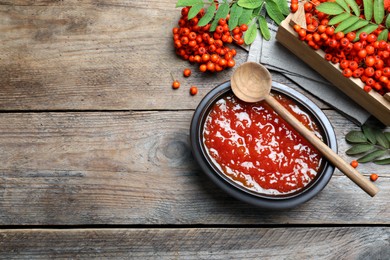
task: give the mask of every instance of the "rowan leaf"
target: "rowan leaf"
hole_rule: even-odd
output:
[[[269,31],[268,25],[266,21],[265,17],[260,15],[259,18],[259,27],[262,35],[264,39],[268,41],[269,39],[270,41],[271,36],[270,29]]]
[[[363,0],[364,12],[365,19],[369,21],[372,19],[373,13],[373,0]]]
[[[363,125],[362,128],[364,134],[368,141],[373,144],[376,144],[377,141],[375,131],[373,128],[368,125]]]
[[[258,7],[260,7],[264,0],[258,1],[260,0],[238,0],[238,2],[237,2],[239,6],[250,9],[254,9]]]
[[[390,158],[383,158],[385,159],[376,160],[372,161],[376,164],[381,165],[386,165],[390,164]]]
[[[363,156],[356,160],[360,163],[370,162],[382,156],[388,152],[385,150],[377,150],[372,152],[371,152]]]
[[[279,25],[284,19],[285,18],[278,6],[275,2],[271,1],[267,1],[266,4],[266,11],[269,17]]]
[[[245,44],[249,45],[250,44],[255,40],[257,33],[257,26],[256,22],[255,22],[251,24],[246,32],[245,31],[244,40]]]
[[[388,33],[389,33],[388,29],[384,29],[378,36],[377,39],[378,41],[382,40],[387,41],[388,37]]]
[[[276,3],[283,14],[284,15],[286,16],[290,14],[290,8],[289,8],[286,0],[274,0],[275,2]]]
[[[343,13],[342,13],[331,18],[328,23],[330,25],[334,25],[339,23],[345,20],[351,16],[351,14],[345,12]]]
[[[246,24],[248,24],[250,22],[253,11],[253,9],[251,9],[243,8],[243,10],[238,22],[239,25]]]
[[[232,5],[230,13],[230,17],[228,23],[230,32],[232,30],[238,25],[239,19],[243,11],[243,7],[239,6],[236,3]]]
[[[355,0],[345,0],[345,1],[350,7],[355,14],[356,16],[360,16],[360,9]]]
[[[343,31],[345,34],[350,32],[355,31],[365,26],[369,23],[369,21],[361,19],[359,19],[359,20],[349,27]]]
[[[211,25],[210,30],[211,32],[215,31],[216,28],[218,24],[218,22],[220,18],[224,18],[224,20],[229,12],[229,8],[230,9],[228,4],[224,3],[221,4],[219,4],[219,6],[215,15],[215,17]]]
[[[385,12],[384,8],[384,4],[383,0],[374,0],[374,1],[373,9],[374,19],[377,24],[379,24],[383,21]]]
[[[346,151],[347,156],[348,155],[352,155],[364,153],[369,151],[373,149],[375,146],[371,144],[364,143],[362,144],[356,144],[354,145]]]
[[[213,4],[209,6],[204,16],[199,20],[198,25],[199,26],[201,27],[206,25],[211,21],[214,16],[216,10],[216,6],[217,5]]]
[[[390,132],[384,132],[384,134],[389,142],[390,142]]]
[[[365,143],[367,142],[367,138],[366,137],[363,133],[364,132],[358,131],[350,131],[345,137],[346,140],[351,143]]]
[[[204,1],[200,0],[178,0],[176,4],[176,7],[181,7],[192,6],[196,4],[202,3]]]
[[[380,26],[376,24],[372,24],[370,23],[364,27],[360,29],[356,32],[356,36],[354,41],[355,41],[359,40],[360,36],[360,34],[363,32],[367,32],[365,33],[369,34],[374,31]]]
[[[325,2],[320,4],[315,8],[319,11],[329,15],[337,15],[342,13],[345,11],[344,8],[337,3],[333,2]]]
[[[359,22],[359,17],[355,16],[351,16],[345,20],[338,25],[335,30],[335,34],[336,33],[341,31],[344,32],[344,30],[356,23],[358,20]]]
[[[388,14],[386,18],[385,23],[386,28],[389,28],[390,30],[390,14]]]
[[[379,132],[375,132],[375,135],[377,143],[384,148],[385,148],[389,149],[390,145],[390,144],[385,135],[384,134],[384,133],[377,131]]]
[[[188,19],[191,19],[195,17],[200,11],[204,6],[204,2],[193,5],[190,9],[188,13]]]
[[[340,5],[346,12],[350,13],[350,9],[348,5],[345,1],[346,0],[336,0],[336,3]]]

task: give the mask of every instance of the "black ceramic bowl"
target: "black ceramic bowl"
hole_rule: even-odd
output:
[[[247,203],[264,208],[275,209],[282,209],[291,208],[310,200],[324,188],[332,177],[335,168],[324,159],[316,176],[308,185],[296,192],[279,196],[259,193],[246,188],[230,179],[214,164],[209,156],[203,141],[203,130],[206,119],[214,103],[220,99],[225,95],[231,93],[230,80],[218,86],[208,93],[200,103],[195,112],[192,119],[190,131],[190,135],[192,150],[195,159],[202,169],[212,181],[229,194],[234,197]],[[337,145],[335,133],[328,119],[322,111],[310,100],[298,92],[284,85],[274,82],[272,84],[272,92],[284,95],[292,99],[314,118],[321,133],[324,141],[329,147],[337,153]]]

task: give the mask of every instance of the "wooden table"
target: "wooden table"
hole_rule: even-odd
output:
[[[197,259],[201,258],[224,259],[228,258],[297,259],[388,259],[390,252],[390,174],[388,166],[360,165],[359,170],[367,176],[374,171],[381,176],[376,183],[382,191],[372,199],[338,171],[324,190],[310,202],[291,210],[277,211],[264,210],[244,204],[230,197],[219,189],[200,171],[191,154],[189,142],[189,124],[195,108],[205,94],[220,83],[230,79],[231,69],[215,75],[200,74],[197,69],[175,56],[170,32],[178,20],[180,11],[175,8],[175,0],[156,1],[114,0],[1,0],[0,6],[0,257],[5,258],[142,258]],[[335,128],[341,156],[350,161],[344,154],[348,146],[344,140],[346,132],[358,128],[341,115],[305,92],[324,111]],[[273,73],[274,80],[301,91],[297,86],[279,74]],[[179,90],[171,90],[171,73],[183,84]],[[247,53],[239,49],[236,60],[239,65],[246,60]],[[191,67],[194,75],[187,79],[182,77],[182,69]],[[190,85],[199,86],[199,94],[193,97],[188,94]]]

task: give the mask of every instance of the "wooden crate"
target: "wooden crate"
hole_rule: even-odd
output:
[[[364,84],[360,79],[351,78],[347,78],[343,76],[338,64],[334,64],[324,59],[325,52],[321,50],[315,51],[304,42],[299,39],[297,34],[293,29],[292,25],[296,23],[301,24],[303,19],[296,15],[290,14],[282,23],[279,27],[276,37],[278,41],[293,53],[310,66],[335,86],[337,87],[384,124],[390,127],[390,94],[388,93],[384,96],[382,96],[373,90],[368,93],[363,90]]]

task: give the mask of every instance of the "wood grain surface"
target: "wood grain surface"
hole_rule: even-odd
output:
[[[387,259],[389,254],[390,197],[390,174],[388,166],[360,165],[358,169],[367,177],[375,170],[380,176],[376,183],[381,190],[375,198],[370,198],[337,170],[326,188],[312,200],[294,209],[281,211],[262,210],[233,199],[213,184],[201,171],[192,157],[189,140],[189,130],[192,114],[202,98],[214,87],[230,78],[232,69],[216,74],[200,74],[196,66],[180,60],[174,53],[171,31],[179,19],[180,10],[175,8],[176,0],[0,0],[0,259],[76,259],[80,258],[203,259],[251,258],[260,259]],[[349,146],[344,139],[346,132],[359,129],[338,113],[279,74],[273,73],[273,79],[305,94],[324,111],[335,128],[340,155],[348,161],[355,158],[344,155]],[[247,52],[238,48],[236,63],[241,65],[247,58]],[[176,91],[171,89],[171,72],[183,85]],[[193,97],[188,94],[191,85],[199,86],[199,94]],[[190,78],[183,78],[182,72],[187,66],[194,72]]]
[[[331,182],[319,196],[302,206],[282,213],[260,210],[231,198],[215,186],[200,170],[192,157],[189,142],[189,127],[193,111],[147,111],[143,112],[125,112],[39,113],[0,113],[0,144],[2,148],[0,152],[1,169],[0,182],[0,223],[4,225],[34,225],[143,224],[189,224],[193,223],[212,224],[223,223],[227,224],[308,223],[373,223],[390,224],[390,207],[387,200],[390,193],[390,174],[387,166],[374,166],[380,177],[376,183],[381,190],[375,198],[369,197],[353,183],[337,171]],[[337,130],[340,155],[347,160],[353,160],[343,154],[348,146],[343,139],[347,130],[344,126],[349,122],[333,110],[325,111]],[[359,169],[367,176],[372,172],[372,164],[361,165]]]
[[[86,259],[96,258],[123,259],[135,258],[140,259],[257,259],[381,259],[387,259],[390,254],[390,227],[339,227],[337,228],[199,228],[134,229],[40,230],[10,230],[0,231],[0,245],[2,249],[2,256],[14,259],[69,258]]]

